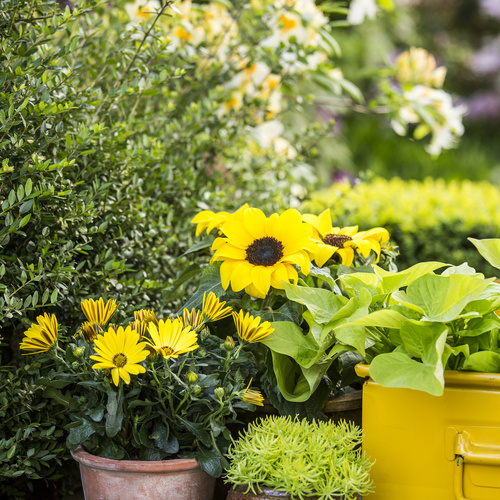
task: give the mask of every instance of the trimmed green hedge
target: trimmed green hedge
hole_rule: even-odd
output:
[[[339,225],[359,225],[360,231],[379,226],[387,228],[391,234],[391,240],[399,246],[400,254],[396,261],[399,269],[404,269],[418,262],[433,260],[447,262],[457,265],[465,262],[489,276],[497,275],[498,271],[487,264],[466,237],[473,237],[478,239],[499,237],[500,231],[500,189],[488,182],[448,181],[427,178],[423,181],[406,181],[396,178],[389,180],[377,178],[351,186],[347,184],[337,184],[326,190],[314,193],[304,209],[317,213],[330,206],[333,220],[337,219]]]

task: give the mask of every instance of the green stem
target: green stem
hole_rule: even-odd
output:
[[[162,386],[157,376],[157,374],[154,365],[152,365],[152,370],[153,378],[155,379],[156,383],[158,397],[161,405],[165,412],[168,413],[168,410],[164,402],[164,399],[162,393]]]

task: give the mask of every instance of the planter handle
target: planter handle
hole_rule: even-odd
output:
[[[456,465],[454,471],[454,494],[456,500],[472,500],[464,496],[464,472],[465,464],[484,466],[489,466],[500,467],[500,449],[497,445],[496,447],[475,444],[472,440],[470,433],[466,430],[459,432],[454,429],[455,433],[455,455]]]

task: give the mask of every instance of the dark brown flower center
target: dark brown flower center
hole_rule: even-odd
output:
[[[267,266],[272,266],[278,262],[283,256],[283,252],[284,248],[283,243],[272,237],[264,237],[256,240],[246,248],[246,260],[254,265]]]
[[[127,356],[121,352],[113,357],[113,363],[116,367],[120,368],[126,365],[127,361]]]
[[[347,235],[341,234],[328,234],[323,238],[323,242],[331,246],[334,246],[338,248],[343,248],[345,243],[352,240],[352,237]]]

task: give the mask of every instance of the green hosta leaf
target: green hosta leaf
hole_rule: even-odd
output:
[[[304,335],[299,327],[294,322],[276,322],[270,323],[275,330],[270,336],[262,341],[273,353],[277,353],[289,356],[302,366],[307,367],[314,363],[320,349],[319,345],[311,334]]]
[[[405,388],[423,391],[436,396],[442,395],[444,390],[444,376],[433,366],[424,364],[414,360],[405,354],[400,352],[393,352],[376,356],[370,364],[370,377],[376,382],[385,387],[396,388]]]
[[[471,354],[465,361],[462,367],[463,370],[468,370],[486,373],[500,373],[500,354],[494,352],[486,351],[482,351]]]
[[[488,285],[490,281],[471,276],[459,275],[442,276],[436,275],[427,275],[420,278],[409,285],[405,295],[400,292],[392,296],[397,300],[402,296],[409,302],[402,302],[409,307],[412,305],[422,310],[426,320],[442,322],[452,321],[458,317],[469,302],[478,298]]]
[[[348,302],[347,298],[324,289],[305,287],[295,285],[288,283],[284,283],[286,295],[289,299],[306,306],[314,318],[317,323],[326,323],[331,320],[335,313],[340,309]]]
[[[500,239],[497,238],[493,239],[485,239],[479,240],[472,238],[467,238],[477,249],[482,256],[495,268],[500,269]]]

